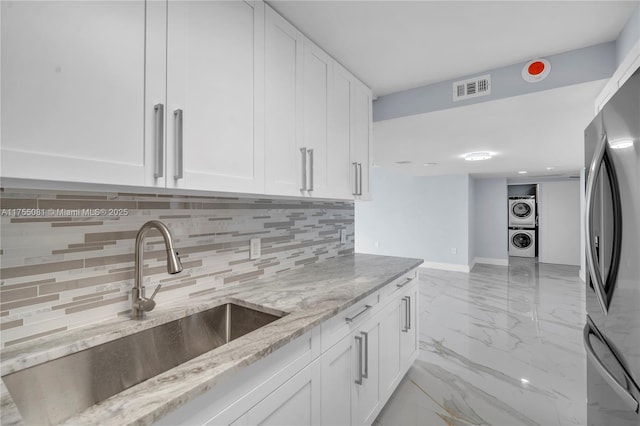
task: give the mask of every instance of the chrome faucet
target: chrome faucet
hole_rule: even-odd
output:
[[[167,272],[170,274],[175,274],[182,271],[182,265],[173,247],[172,238],[169,229],[161,222],[156,220],[152,220],[145,223],[140,229],[136,237],[135,248],[135,278],[134,287],[132,290],[132,308],[131,319],[144,319],[145,313],[154,309],[156,305],[154,298],[162,285],[158,285],[149,299],[145,298],[145,288],[142,284],[143,280],[143,241],[147,232],[152,229],[157,229],[161,234],[164,240],[167,256]]]

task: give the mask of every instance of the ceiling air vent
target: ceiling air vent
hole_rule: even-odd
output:
[[[481,76],[453,83],[453,101],[468,99],[491,94],[490,74]]]

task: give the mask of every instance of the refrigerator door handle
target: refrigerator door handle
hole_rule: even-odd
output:
[[[594,247],[594,239],[592,233],[592,213],[596,188],[596,184],[606,149],[607,137],[604,133],[601,140],[597,146],[590,166],[586,186],[585,234],[586,258],[588,269],[599,304],[605,315],[608,313],[608,305],[605,300],[605,292],[603,280],[596,266],[597,264]]]
[[[616,379],[598,357],[589,339],[590,334],[601,340],[600,336],[593,330],[589,320],[587,320],[587,323],[584,328],[583,333],[583,341],[588,359],[601,376],[608,384],[622,399],[630,409],[637,413],[639,408],[639,404],[638,402],[627,388]],[[606,346],[605,342],[602,343]]]

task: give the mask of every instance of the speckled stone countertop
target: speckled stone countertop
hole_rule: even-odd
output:
[[[261,328],[259,333],[250,333],[121,392],[67,420],[67,425],[112,425],[149,424],[193,398],[203,393],[239,370],[259,360],[404,274],[420,265],[422,260],[394,257],[356,254],[341,257],[281,274],[274,277],[220,290],[200,298],[157,307],[143,322],[122,318],[104,322],[10,347],[0,352],[2,376],[168,322],[228,302],[239,302],[247,306],[256,306],[288,313],[289,314]],[[4,426],[23,423],[3,381],[0,385],[1,403],[0,423]]]

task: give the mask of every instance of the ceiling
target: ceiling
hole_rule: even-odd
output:
[[[526,177],[573,174],[577,173],[584,163],[583,144],[583,131],[594,115],[594,99],[606,82],[597,81],[572,86],[429,113],[382,121],[374,122],[374,160],[377,166],[396,169],[414,175],[446,175],[467,173],[487,177],[524,177],[518,171],[527,171]],[[485,161],[465,161],[461,156],[467,152],[490,151],[496,154],[492,159]],[[411,161],[411,164],[397,164],[398,161]]]
[[[352,1],[268,0],[269,4],[369,86],[377,96],[465,76],[541,57],[615,40],[639,1]],[[551,175],[577,172],[583,165],[582,134],[594,113],[594,99],[605,82],[589,83],[435,112],[374,123],[374,162],[381,167],[398,167],[392,162],[407,159],[414,163],[401,168],[412,174],[423,175],[469,173],[487,176],[518,176],[517,171],[526,170],[532,175]],[[494,159],[481,163],[464,161],[456,156],[475,150],[491,150],[499,153]],[[422,166],[429,162],[438,162],[435,166]]]

